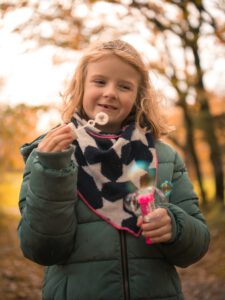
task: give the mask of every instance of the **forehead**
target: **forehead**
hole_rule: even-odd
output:
[[[136,68],[121,58],[115,55],[111,54],[98,59],[99,60],[89,62],[87,66],[87,75],[88,77],[96,75],[101,75],[107,77],[112,77],[134,81],[138,81],[138,83],[140,79],[140,75]]]

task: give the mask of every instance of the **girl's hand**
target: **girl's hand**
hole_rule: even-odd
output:
[[[150,238],[152,243],[161,243],[170,241],[172,237],[172,224],[171,219],[166,209],[164,208],[158,208],[148,214],[147,217],[150,221],[148,223],[143,221],[143,216],[139,217],[137,222],[137,226],[141,227],[142,231],[142,235],[146,238]]]
[[[67,149],[74,139],[74,135],[72,131],[71,127],[66,124],[63,124],[56,128],[48,132],[48,133],[39,144],[37,150],[40,152],[60,152],[66,149]]]

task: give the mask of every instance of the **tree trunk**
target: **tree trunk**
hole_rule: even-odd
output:
[[[189,115],[187,108],[187,106],[184,99],[183,104],[181,101],[179,105],[182,106],[183,112],[184,112],[184,116],[186,131],[186,140],[187,146],[190,151],[190,154],[192,158],[194,167],[195,169],[197,179],[199,186],[201,196],[202,204],[205,205],[207,204],[207,198],[203,183],[203,177],[201,171],[200,164],[198,159],[197,152],[195,148],[194,137],[194,126],[191,118]]]
[[[208,103],[207,102],[201,113],[201,119],[204,130],[205,140],[207,141],[210,148],[210,159],[212,164],[215,181],[215,197],[218,202],[224,203],[224,174],[223,169],[222,154],[220,150],[220,148],[217,137],[216,137],[214,120],[210,112],[208,107]]]
[[[207,98],[206,99],[205,88],[203,82],[202,75],[202,71],[200,65],[200,61],[197,42],[196,41],[192,48],[193,52],[197,71],[198,79],[196,83],[197,101],[200,105],[200,111],[199,109],[200,116],[202,123],[202,129],[204,133],[205,140],[206,140],[209,146],[210,152],[210,159],[212,164],[215,182],[215,197],[217,201],[224,203],[224,177],[222,157],[217,137],[216,138],[216,133],[213,116],[211,114]]]

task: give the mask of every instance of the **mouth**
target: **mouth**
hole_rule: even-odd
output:
[[[109,110],[117,110],[117,107],[111,105],[105,104],[98,104],[98,106],[104,109]]]

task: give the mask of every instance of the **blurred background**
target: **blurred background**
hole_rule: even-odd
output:
[[[150,78],[161,99],[163,108],[171,125],[175,125],[176,129],[165,140],[176,148],[184,159],[196,190],[200,199],[200,205],[209,225],[212,239],[208,254],[199,262],[186,269],[178,269],[182,279],[183,287],[187,300],[225,300],[225,204],[224,200],[225,144],[225,0],[160,0],[156,1],[136,0],[111,1],[53,0],[0,0],[0,180],[0,299],[6,300],[13,299],[41,300],[41,291],[43,268],[23,258],[19,248],[16,230],[19,222],[18,197],[24,165],[19,149],[22,144],[30,142],[38,136],[61,122],[60,113],[62,103],[60,96],[73,74],[83,50],[93,41],[119,38],[131,43],[142,55],[149,69]]]

